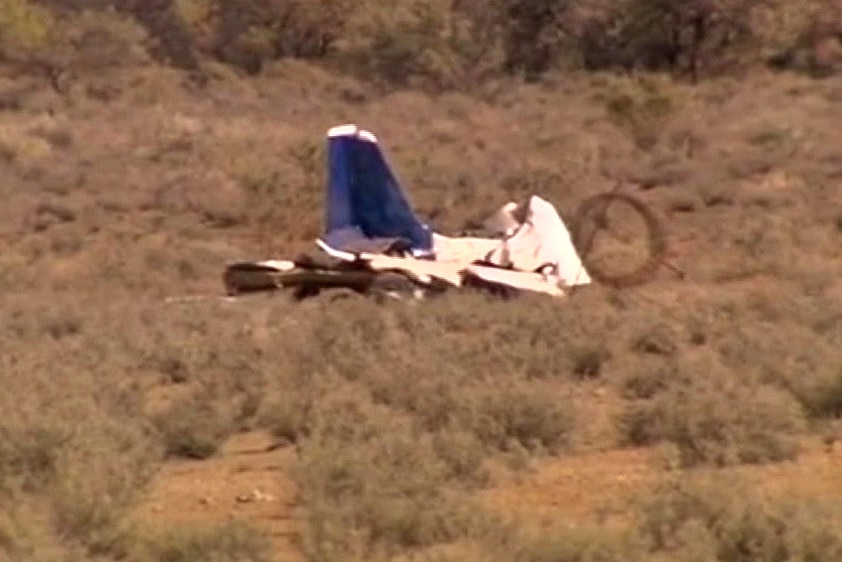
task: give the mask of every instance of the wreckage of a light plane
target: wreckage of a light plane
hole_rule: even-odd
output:
[[[375,135],[354,125],[340,125],[327,132],[328,175],[324,234],[315,242],[314,252],[291,259],[229,262],[224,271],[224,285],[229,295],[271,290],[292,290],[300,298],[334,288],[344,288],[362,292],[420,297],[452,289],[481,288],[508,295],[530,292],[565,298],[574,287],[592,284],[592,277],[578,253],[570,232],[554,206],[536,193],[522,203],[508,202],[486,221],[488,235],[484,237],[454,237],[435,232],[416,215],[385,158]]]

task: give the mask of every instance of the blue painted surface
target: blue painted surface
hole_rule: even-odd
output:
[[[350,128],[341,134],[328,135],[328,165],[329,169],[327,191],[326,228],[322,241],[337,250],[358,249],[367,245],[375,248],[384,238],[402,241],[416,255],[432,253],[432,231],[418,219],[383,154],[373,135],[360,134],[358,129]]]

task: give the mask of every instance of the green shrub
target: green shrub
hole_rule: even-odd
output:
[[[838,506],[829,503],[810,501],[800,498],[763,498],[749,482],[717,476],[703,480],[693,479],[676,479],[663,482],[642,505],[641,535],[647,538],[652,551],[666,555],[666,560],[715,560],[721,562],[788,562],[794,560],[834,560],[842,556],[842,537]]]
[[[109,61],[106,65],[137,63],[150,55],[160,63],[190,70],[198,69],[194,40],[184,20],[180,0],[37,0],[41,4],[48,6],[61,22],[56,46],[63,58],[80,59],[87,65],[96,67],[99,56]]]
[[[766,46],[767,60],[773,68],[790,70],[804,73],[810,76],[820,78],[837,74],[842,66],[842,46],[839,23],[842,16],[842,4],[837,0],[819,0],[796,6],[785,2],[777,2],[773,9],[767,10],[758,26],[763,34]]]
[[[74,437],[61,452],[59,461],[61,469],[48,489],[54,512],[54,523],[59,534],[67,541],[82,543],[91,553],[110,552],[119,548],[123,523],[139,493],[146,489],[162,456],[159,445],[150,431],[142,424],[126,424],[124,420],[111,420],[95,419],[85,423],[77,423]],[[107,456],[96,453],[103,450],[111,452]],[[92,457],[97,461],[90,463]]]
[[[602,371],[603,366],[610,357],[610,353],[603,344],[591,344],[579,347],[575,347],[570,351],[571,369],[572,374],[575,379],[589,379],[599,377]]]
[[[802,403],[810,416],[819,419],[839,419],[842,415],[842,369],[830,367],[806,375],[804,380],[792,380],[789,385],[793,393]]]
[[[195,39],[184,19],[175,0],[125,0],[116,4],[117,9],[134,17],[152,39],[150,46],[150,53],[156,60],[186,70],[197,70],[199,66]]]
[[[486,444],[504,451],[519,447],[536,452],[544,450],[555,453],[567,446],[574,426],[575,418],[572,403],[563,396],[555,395],[543,388],[524,386],[519,388],[505,389],[496,389],[492,392],[478,394],[479,400],[475,431]]]
[[[149,62],[149,48],[155,48],[148,41],[149,36],[142,26],[131,16],[111,9],[108,3],[82,2],[68,4],[45,1],[33,4],[18,0],[11,0],[0,5],[0,29],[6,28],[6,32],[0,31],[0,50],[8,51],[5,56],[30,64],[29,72],[46,72],[54,88],[65,93],[69,80],[76,76],[102,72],[111,67],[127,67]]]
[[[473,543],[462,543],[436,559],[443,562],[621,562],[646,559],[645,543],[637,538],[636,529],[619,529],[587,524],[571,526],[563,524],[546,522],[539,525],[533,522],[513,521],[495,522]]]
[[[32,490],[42,488],[54,478],[59,466],[60,449],[69,438],[68,432],[59,427],[40,426],[16,427],[2,426],[0,430],[0,492],[18,482],[22,483],[25,489]]]
[[[518,562],[622,562],[634,559],[642,554],[640,545],[634,538],[633,534],[598,528],[565,528],[560,525],[558,529],[543,530],[535,535],[520,538],[514,547],[511,560]]]
[[[56,25],[55,20],[51,12],[29,0],[4,0],[0,5],[0,54],[6,57],[26,56],[42,50],[48,46]]]
[[[618,382],[620,393],[622,397],[633,400],[645,400],[650,399],[667,390],[675,384],[674,380],[678,375],[678,369],[674,366],[670,367],[654,361],[645,361],[640,364],[631,366],[624,371]]]
[[[622,527],[585,525],[536,527],[520,524],[498,527],[483,537],[480,556],[451,557],[445,560],[512,560],[520,562],[620,562],[630,560],[651,560],[661,562],[779,562],[837,560],[842,553],[842,511],[834,501],[762,494],[753,481],[733,475],[711,474],[702,477],[683,474],[660,482],[636,503],[636,512],[630,524]]]
[[[644,149],[652,148],[660,139],[666,125],[679,107],[679,99],[676,92],[668,81],[646,76],[614,81],[606,91],[598,93],[596,97],[603,102],[609,120],[628,133],[637,145]]]
[[[266,61],[283,57],[308,58],[323,58],[333,50],[344,29],[345,21],[352,9],[352,4],[345,0],[227,0],[218,4],[216,10],[210,10],[199,0],[188,3],[183,1],[180,7],[182,13],[192,24],[196,33],[205,34],[202,44],[207,51],[223,61],[240,67],[252,73],[258,73]]]
[[[444,461],[448,469],[448,477],[469,483],[483,484],[487,482],[487,474],[482,470],[486,456],[483,444],[475,433],[466,430],[445,428],[433,435],[432,447],[440,459]]]
[[[570,67],[663,70],[679,76],[708,77],[749,64],[771,60],[778,66],[832,69],[839,65],[832,23],[829,27],[817,1],[797,12],[779,0],[764,0],[748,3],[737,0],[624,0],[612,3],[601,0],[532,2],[528,0],[409,0],[386,10],[375,0],[127,0],[119,3],[106,0],[40,0],[37,5],[26,0],[7,0],[0,9],[0,50],[29,54],[50,47],[53,32],[73,28],[65,22],[68,11],[112,18],[111,10],[131,17],[149,38],[142,47],[158,61],[188,70],[200,70],[201,55],[207,55],[251,73],[260,73],[266,62],[287,57],[331,62],[331,68],[359,75],[371,81],[398,87],[417,86],[432,89],[478,90],[484,80],[505,74],[533,79],[557,68]]]
[[[155,424],[161,434],[167,455],[195,459],[203,459],[213,456],[223,442],[233,431],[232,421],[207,400],[199,400],[195,398],[180,399],[155,418]]]
[[[556,66],[564,49],[570,42],[569,32],[565,28],[565,16],[571,4],[570,0],[552,0],[541,2],[526,0],[498,0],[491,5],[499,12],[499,20],[504,40],[505,58],[503,62],[503,69],[510,73],[523,75],[527,78],[535,78]]]
[[[621,432],[630,444],[641,445],[666,441],[675,444],[679,453],[679,462],[683,467],[702,464],[725,465],[740,463],[757,463],[790,459],[798,455],[797,435],[806,427],[802,409],[790,394],[775,387],[746,380],[738,380],[736,374],[709,361],[696,364],[683,364],[673,371],[663,370],[653,376],[668,376],[669,380],[642,379],[638,377],[627,379],[632,391],[647,398],[631,401],[619,419]]]
[[[33,549],[31,559],[36,559],[45,540],[94,553],[109,551],[118,537],[125,515],[151,478],[155,464],[161,460],[160,448],[137,410],[134,398],[114,388],[101,371],[88,378],[87,371],[55,366],[44,374],[25,360],[16,368],[7,370],[2,401],[4,416],[0,426],[0,503],[9,507],[9,525],[6,525],[4,509],[0,509],[0,534],[6,533],[13,549]],[[73,383],[56,386],[54,376]],[[27,369],[25,377],[20,377],[20,368]],[[42,521],[49,521],[49,527],[42,528]]]
[[[592,68],[619,67],[664,70],[696,79],[730,69],[751,58],[751,48],[757,51],[757,30],[753,25],[753,15],[769,1],[747,3],[736,0],[705,2],[697,0],[627,0],[617,3],[590,22],[581,44],[586,65]]]
[[[268,427],[274,436],[290,443],[296,443],[307,434],[309,410],[311,406],[311,399],[299,391],[279,390],[281,396],[261,405],[260,424]]]
[[[331,560],[340,555],[344,559],[369,559],[376,552],[393,553],[447,542],[470,535],[485,519],[465,494],[462,486],[453,485],[460,477],[454,469],[471,470],[472,461],[463,464],[453,456],[453,448],[440,438],[434,439],[413,429],[410,419],[386,407],[373,404],[360,387],[338,384],[317,404],[311,434],[300,446],[303,462],[296,472],[307,513],[304,546],[306,554],[313,560]]]
[[[196,528],[177,528],[161,534],[134,538],[134,544],[130,544],[128,560],[132,562],[269,562],[273,560],[270,541],[267,535],[247,523],[236,520],[214,527]]]
[[[457,9],[455,0],[410,0],[394,10],[384,10],[377,2],[361,3],[348,24],[348,32],[339,58],[342,64],[349,63],[356,73],[373,81],[399,87],[412,86],[435,90],[468,88],[485,74],[495,71],[498,48],[494,36],[483,21],[469,18],[463,11]]]

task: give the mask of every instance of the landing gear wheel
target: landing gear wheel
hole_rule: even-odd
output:
[[[573,243],[583,262],[591,278],[600,283],[617,288],[629,287],[645,283],[653,277],[665,259],[667,250],[666,235],[662,223],[646,203],[628,193],[616,192],[609,192],[590,197],[581,203],[574,218],[571,231]],[[625,267],[607,263],[605,259],[599,259],[598,242],[601,233],[611,233],[608,214],[609,209],[615,210],[623,207],[627,216],[630,212],[643,222],[645,232],[645,248],[641,249],[644,256],[636,258],[633,266]]]

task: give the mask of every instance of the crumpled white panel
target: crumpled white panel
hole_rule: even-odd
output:
[[[591,279],[574,246],[569,232],[554,206],[543,198],[533,195],[529,200],[524,223],[509,237],[503,240],[495,250],[490,253],[489,260],[496,265],[506,267],[510,266],[517,270],[526,271],[535,271],[548,264],[553,270],[553,274],[559,278],[564,285],[571,286],[591,284]]]

